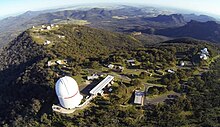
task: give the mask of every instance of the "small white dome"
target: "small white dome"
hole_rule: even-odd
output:
[[[80,94],[78,86],[76,81],[72,78],[68,76],[66,76],[61,78],[57,81],[55,89],[56,91],[56,93],[59,99],[60,104],[65,108],[73,108],[77,107],[80,103],[82,98],[82,95]]]

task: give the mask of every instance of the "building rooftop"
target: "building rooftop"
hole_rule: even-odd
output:
[[[134,59],[131,59],[127,60],[127,63],[134,63],[136,61]]]
[[[100,78],[99,77],[99,76],[94,74],[91,76],[87,76],[87,80],[92,80]]]
[[[135,93],[135,97],[134,102],[135,104],[139,104],[142,105],[143,103],[144,92],[138,91],[140,90],[136,90]]]
[[[96,86],[90,91],[90,94],[95,95],[98,93],[107,85],[114,79],[114,77],[110,75],[109,75],[104,79]]]
[[[209,55],[208,49],[206,48],[205,48],[201,50],[201,53],[204,54]]]

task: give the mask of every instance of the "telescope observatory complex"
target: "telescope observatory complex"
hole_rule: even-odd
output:
[[[66,76],[61,78],[56,82],[55,91],[56,89],[56,95],[58,96],[59,102],[61,106],[67,109],[72,109],[80,105],[82,98],[83,100],[83,96],[80,93],[78,85],[76,81],[72,78],[68,76]]]

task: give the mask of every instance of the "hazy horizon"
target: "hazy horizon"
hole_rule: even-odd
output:
[[[220,2],[220,1],[213,0],[217,2],[207,3],[207,0],[201,1],[196,3],[197,0],[187,1],[189,0],[179,0],[178,3],[173,1],[176,1],[174,0],[167,0],[167,2],[163,2],[162,0],[157,0],[153,1],[145,0],[144,2],[139,0],[134,1],[132,0],[127,0],[126,2],[123,0],[119,1],[113,0],[110,2],[96,0],[93,2],[89,2],[88,0],[82,1],[84,2],[77,0],[67,0],[59,1],[61,0],[55,1],[44,0],[34,1],[20,0],[14,1],[10,0],[6,1],[0,0],[0,6],[1,10],[0,15],[0,19],[6,18],[12,16],[16,16],[20,14],[24,13],[28,11],[38,11],[52,9],[60,8],[64,8],[70,6],[74,6],[93,5],[106,4],[115,4],[122,5],[120,4],[129,5],[136,5],[149,6],[157,8],[165,8],[185,11],[189,13],[196,13],[208,15],[214,17],[218,19],[220,18],[220,8],[216,8],[216,5],[220,5]],[[198,4],[197,8],[195,10],[194,5]],[[188,6],[184,6],[184,3],[188,3]],[[169,6],[169,3],[173,3],[171,4]],[[219,3],[219,4],[215,4],[218,3]]]

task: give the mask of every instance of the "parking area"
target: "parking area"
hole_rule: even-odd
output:
[[[158,95],[150,98],[151,97],[145,97],[144,103],[145,105],[152,104],[164,103],[166,99],[167,100],[170,99],[174,99],[178,97],[179,95],[180,97],[180,93],[177,93],[173,91],[170,92],[162,95]]]

